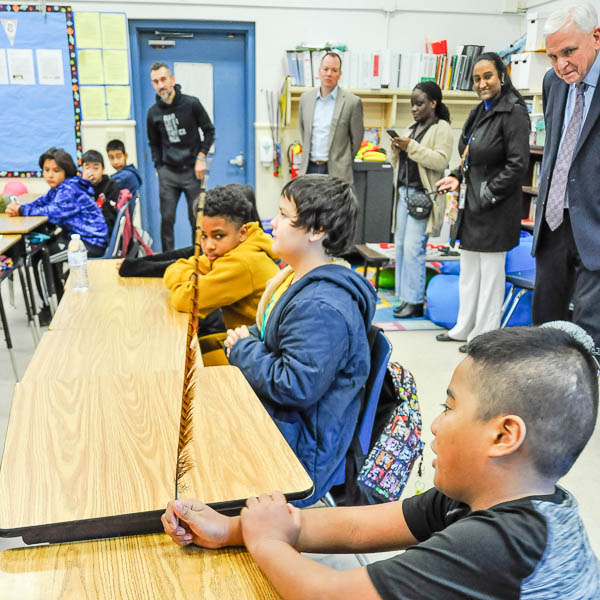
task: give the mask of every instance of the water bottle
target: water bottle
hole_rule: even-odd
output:
[[[70,273],[71,286],[73,290],[88,290],[87,258],[87,251],[85,245],[81,240],[79,234],[72,234],[68,247],[68,261]]]

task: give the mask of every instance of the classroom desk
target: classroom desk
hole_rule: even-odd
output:
[[[30,232],[49,220],[46,216],[28,216],[10,217],[4,213],[0,213],[0,234],[25,234]]]
[[[78,543],[9,550],[0,553],[0,597],[24,600],[154,600],[274,600],[280,598],[247,551],[237,548],[218,550],[205,550],[195,547],[180,549],[163,533]]]
[[[8,249],[21,240],[22,236],[18,234],[0,234],[0,254],[4,254]]]
[[[82,378],[66,381],[24,381],[17,384],[12,403],[0,473],[0,537],[22,536],[26,543],[55,542],[161,531],[159,518],[168,501],[174,497],[183,374],[182,370]],[[192,432],[188,464],[192,467],[178,484],[179,498],[199,498],[221,511],[233,511],[242,507],[246,498],[277,489],[292,499],[307,497],[313,486],[309,477],[240,371],[235,366],[197,368]]]

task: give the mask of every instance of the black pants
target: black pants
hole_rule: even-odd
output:
[[[190,222],[192,234],[192,246],[194,242],[196,223],[196,215],[201,187],[201,181],[196,178],[193,167],[182,171],[174,171],[164,164],[158,171],[161,220],[161,239],[162,251],[169,251],[174,249],[174,224],[177,205],[182,192],[185,194],[188,210],[188,217]]]
[[[574,301],[573,322],[585,329],[594,340],[596,346],[600,347],[600,271],[590,271],[583,265],[574,240],[568,209],[564,211],[564,221],[555,231],[551,231],[544,218],[536,254],[536,279],[532,305],[532,320],[536,325],[555,320],[569,320],[569,303]]]

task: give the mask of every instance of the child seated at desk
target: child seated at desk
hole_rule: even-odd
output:
[[[21,205],[15,201],[6,207],[6,213],[10,216],[47,216],[49,222],[62,228],[65,238],[73,233],[79,234],[87,249],[88,255],[92,257],[103,257],[108,240],[108,231],[105,219],[94,201],[93,189],[89,182],[78,176],[76,167],[70,155],[62,149],[52,147],[40,156],[39,163],[44,178],[50,189],[47,194],[30,203]]]
[[[134,198],[142,183],[142,179],[134,164],[127,164],[128,155],[125,150],[125,146],[121,140],[114,139],[109,141],[106,147],[107,154],[112,167],[117,171],[110,178],[115,181],[121,190],[128,189]]]
[[[239,367],[314,482],[315,495],[297,504],[305,505],[315,502],[329,490],[337,467],[346,454],[354,432],[360,408],[359,393],[369,374],[370,356],[367,335],[376,305],[376,295],[371,284],[344,264],[334,264],[333,258],[347,252],[355,238],[358,204],[350,185],[336,178],[322,175],[306,175],[292,180],[283,189],[279,204],[279,215],[273,219],[273,250],[289,265],[270,282],[259,305],[255,325],[229,330],[225,346],[230,349],[229,363]]]
[[[263,232],[258,223],[251,220],[256,210],[235,184],[211,188],[206,194],[202,221],[201,244],[203,253],[198,259],[201,276],[199,280],[200,296],[199,305],[201,319],[220,308],[226,328],[233,328],[252,323],[255,318],[258,304],[267,282],[280,271],[274,261],[276,257],[272,249],[272,238]],[[191,257],[179,259],[165,270],[164,281],[171,294],[172,305],[179,311],[190,312],[194,290],[191,278],[195,268],[195,259]],[[222,344],[226,337],[224,333],[201,337],[200,342],[205,366],[227,363]]]
[[[98,152],[94,150],[87,150],[82,157],[82,178],[90,182],[93,187],[95,200],[97,205],[101,210],[107,224],[109,237],[111,235],[117,215],[117,204],[120,192],[120,188],[115,181],[104,174],[104,161],[102,155]]]
[[[330,598],[370,600],[433,599],[445,600],[530,598],[534,599],[591,600],[600,598],[600,570],[598,560],[592,551],[573,496],[555,483],[568,472],[592,435],[598,412],[598,367],[589,351],[568,333],[552,327],[500,329],[480,335],[468,344],[468,355],[454,371],[441,414],[433,421],[434,489],[400,502],[360,507],[329,508],[300,511],[288,505],[280,492],[249,499],[239,518],[223,516],[196,499],[170,502],[162,519],[164,529],[181,547],[192,543],[209,548],[244,544],[283,598]],[[337,571],[302,556],[300,552],[374,552],[407,549],[392,558],[347,571]]]

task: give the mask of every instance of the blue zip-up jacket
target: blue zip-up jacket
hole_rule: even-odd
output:
[[[367,334],[376,306],[376,294],[368,281],[345,266],[330,264],[313,269],[285,291],[273,307],[267,322],[262,343],[256,325],[251,328],[251,336],[237,341],[228,358],[231,364],[239,367],[314,482],[314,496],[295,504],[302,506],[312,504],[329,490],[335,470],[345,455],[352,440],[360,408],[359,391],[367,379],[370,367],[370,356]]]
[[[112,175],[111,178],[115,180],[121,190],[126,189],[130,191],[134,198],[142,183],[142,179],[134,164],[126,165],[126,166]]]
[[[74,176],[65,180],[55,188],[51,188],[47,194],[28,204],[21,205],[19,212],[21,216],[47,216],[50,222],[66,230],[69,234],[74,233],[79,234],[84,242],[93,246],[104,247],[108,244],[108,230],[106,222],[94,199],[94,191],[91,183],[78,176]]]

